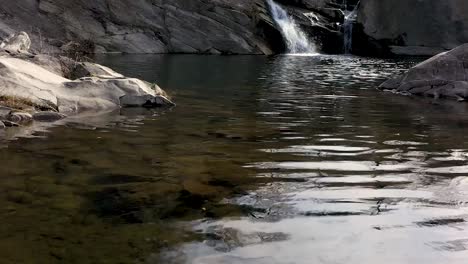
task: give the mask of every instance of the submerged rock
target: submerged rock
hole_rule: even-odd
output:
[[[169,100],[166,93],[159,86],[134,78],[128,78],[104,66],[89,62],[77,62],[67,57],[44,55],[33,55],[26,49],[30,46],[24,44],[24,39],[29,39],[26,33],[20,33],[8,43],[19,49],[14,52],[0,52],[0,119],[2,126],[11,127],[32,123],[32,127],[39,124],[32,121],[43,122],[54,122],[64,118],[68,115],[75,115],[89,112],[95,115],[99,112],[111,112],[122,107],[154,107],[175,106],[173,102]]]
[[[66,115],[57,112],[46,111],[42,112],[39,112],[32,114],[33,120],[41,122],[52,122],[60,120],[67,117]]]
[[[468,99],[468,44],[465,44],[450,51],[442,53],[423,62],[411,68],[408,72],[393,78],[380,85],[381,89],[394,91],[399,93],[415,95],[420,95],[438,98],[450,98],[462,101]]]
[[[7,120],[2,120],[4,121],[0,121],[7,127],[18,127],[19,125],[18,123]]]

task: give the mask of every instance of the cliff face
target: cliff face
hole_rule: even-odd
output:
[[[361,0],[358,15],[358,24],[355,40],[356,53],[368,55],[390,55],[394,54],[411,55],[432,55],[455,47],[464,43],[468,42],[468,1],[464,0],[370,0]]]
[[[17,1],[0,0],[0,37],[19,31],[26,31],[33,37],[34,49],[44,52],[58,50],[70,41],[85,43],[97,52],[156,53],[216,53],[253,54],[269,54],[283,47],[274,43],[281,37],[269,17],[264,2],[260,0],[107,0],[26,0]]]
[[[25,31],[31,36],[34,50],[38,52],[55,52],[78,48],[97,53],[112,52],[137,53],[194,53],[223,54],[269,54],[282,52],[285,48],[280,32],[271,18],[265,0],[22,0],[18,1],[0,0],[0,39],[19,31]],[[277,0],[287,7],[300,20],[300,24],[324,47],[336,46],[340,39],[340,32],[336,25],[343,19],[341,11],[333,7],[333,0]],[[329,52],[339,52],[338,48],[329,50]]]

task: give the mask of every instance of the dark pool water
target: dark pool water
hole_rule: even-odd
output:
[[[0,149],[0,263],[261,263],[348,263],[465,263],[468,258],[468,163],[468,113],[466,105],[405,97],[376,90],[376,86],[389,76],[407,69],[419,60],[389,60],[328,56],[303,57],[299,56],[184,56],[112,55],[96,59],[122,73],[157,83],[171,95],[178,106],[168,110],[125,109],[119,112],[92,115],[68,120],[63,124],[12,141],[4,140]]]

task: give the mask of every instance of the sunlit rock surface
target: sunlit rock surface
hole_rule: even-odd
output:
[[[125,107],[144,107],[148,108],[174,106],[175,104],[169,100],[166,93],[157,85],[134,78],[128,78],[104,66],[89,62],[78,62],[64,56],[37,55],[30,53],[28,49],[31,41],[26,33],[22,32],[18,34],[14,34],[0,45],[6,49],[0,49],[0,128],[11,127],[18,127],[26,124],[28,128],[15,132],[15,135],[29,135],[49,125],[39,124],[33,122],[42,122],[51,123],[62,119],[70,115],[75,115],[90,112],[95,115],[113,111]]]
[[[0,57],[0,81],[1,85],[0,92],[1,96],[21,98],[28,100],[41,107],[48,107],[66,113],[76,113],[81,111],[98,110],[105,110],[129,105],[134,106],[142,106],[147,103],[152,104],[167,105],[172,104],[164,95],[160,88],[140,80],[132,78],[114,78],[87,77],[73,81],[58,75],[30,62],[16,58],[6,57]]]

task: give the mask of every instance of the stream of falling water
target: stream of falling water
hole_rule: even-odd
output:
[[[268,0],[268,5],[269,3],[271,13],[274,20],[281,29],[282,34],[286,42],[287,46],[287,52],[291,54],[316,54],[316,48],[314,44],[309,40],[304,32],[296,23],[292,17],[288,15],[287,11],[277,4],[272,0]]]
[[[359,1],[358,3],[352,11],[350,12],[347,11],[347,4],[345,1],[345,18],[343,26],[344,32],[344,53],[347,54],[351,54],[352,50],[353,34],[353,26],[357,18],[357,9],[359,5]]]

